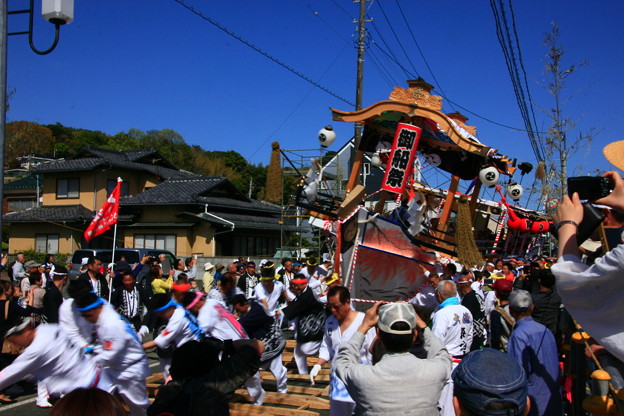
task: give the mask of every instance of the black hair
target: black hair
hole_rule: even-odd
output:
[[[195,300],[197,292],[185,292],[181,302],[184,307],[188,306],[189,304]]]
[[[79,295],[79,293],[84,291],[88,292],[92,290],[92,286],[91,286],[90,282],[84,279],[78,279],[76,280],[70,280],[68,288],[68,293],[70,297],[74,298]]]
[[[150,301],[149,308],[151,310],[158,309],[163,307],[168,304],[171,300],[171,296],[167,294],[163,293],[159,294],[155,294]]]
[[[448,270],[452,272],[452,274],[455,274],[457,272],[457,268],[455,264],[453,263],[448,263],[446,267],[447,267]]]
[[[50,263],[50,259],[55,256],[53,255],[55,254],[49,254],[51,253],[47,254],[46,254],[44,262],[46,263]]]
[[[33,286],[36,282],[41,280],[42,279],[42,275],[38,272],[33,272],[35,273],[30,273],[29,278],[29,283]]]
[[[249,302],[245,296],[246,295],[241,294],[237,294],[230,300],[230,304],[235,305],[243,305]]]
[[[510,271],[514,269],[511,263],[509,262],[505,262],[504,261],[503,266],[507,266]]]
[[[396,334],[386,333],[380,330],[379,335],[380,339],[384,346],[387,352],[394,353],[398,353],[407,352],[413,344],[413,333],[405,334]],[[409,324],[405,322],[395,322],[390,328],[394,330],[409,330]]]
[[[94,265],[97,260],[101,260],[98,257],[94,256],[93,257],[89,257],[87,263],[87,265]]]
[[[219,280],[221,286],[223,286],[232,283],[230,284],[234,284],[236,280],[236,278],[234,274],[230,272],[226,272],[221,276],[220,281]]]
[[[537,276],[541,285],[549,289],[552,289],[555,285],[556,281],[555,277],[550,269],[539,269],[537,272]]]
[[[338,295],[340,303],[343,304],[350,302],[350,298],[351,299],[349,290],[346,287],[342,286],[334,286],[329,289],[329,290],[327,294],[327,299],[334,296]]]
[[[129,275],[133,277],[134,278],[135,278],[134,273],[133,275],[132,270],[125,270],[122,274],[122,276],[126,276]]]

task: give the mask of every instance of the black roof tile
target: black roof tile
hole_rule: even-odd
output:
[[[94,218],[95,213],[81,205],[60,205],[56,206],[42,206],[29,209],[24,211],[7,213],[3,217],[3,221],[8,223],[19,222],[75,222],[90,221]]]

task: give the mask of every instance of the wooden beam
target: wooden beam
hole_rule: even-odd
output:
[[[437,229],[438,228],[444,232],[446,232],[447,228],[447,224],[451,214],[454,202],[455,195],[457,191],[460,178],[454,175],[451,180],[451,182],[447,194],[445,202],[442,213],[441,213]]]
[[[359,183],[359,177],[361,170],[361,164],[364,157],[365,152],[357,150],[355,156],[354,161],[352,164],[352,168],[349,180],[346,189],[347,194],[353,190],[355,186]]]
[[[291,408],[282,408],[270,406],[260,406],[248,404],[236,403],[230,403],[230,414],[233,416],[268,415],[287,416],[319,416],[320,413],[306,410],[299,410]]]
[[[307,406],[307,408],[318,410],[329,410],[329,400],[323,398],[298,394],[270,392],[266,392],[263,401],[263,405],[270,405],[291,406],[296,407]],[[238,389],[235,393],[241,396],[249,402],[253,401],[245,389]]]

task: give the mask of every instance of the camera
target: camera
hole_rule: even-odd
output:
[[[568,195],[572,196],[574,192],[577,192],[581,200],[588,200],[593,201],[608,196],[611,192],[611,186],[608,178],[600,177],[580,176],[578,177],[571,177],[567,179]]]
[[[64,25],[72,22],[74,13],[74,0],[42,0],[42,16],[52,24]]]

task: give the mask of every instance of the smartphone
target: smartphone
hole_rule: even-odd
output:
[[[602,177],[580,176],[578,177],[571,177],[567,179],[568,195],[572,196],[573,192],[577,192],[581,200],[588,200],[593,201],[608,196],[611,192],[611,186],[608,178]]]
[[[495,279],[491,278],[484,278],[483,281],[483,285],[489,286],[494,284]]]

